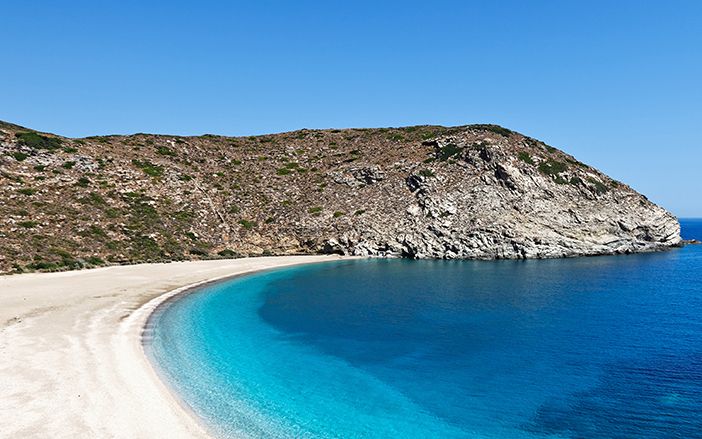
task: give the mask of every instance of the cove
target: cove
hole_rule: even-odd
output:
[[[259,273],[209,285],[160,307],[152,317],[153,337],[146,350],[165,380],[217,437],[321,437],[624,438],[702,438],[702,246],[690,246],[661,253],[554,260],[510,261],[453,261],[355,260],[316,264]],[[702,221],[683,221],[683,237],[701,239]]]

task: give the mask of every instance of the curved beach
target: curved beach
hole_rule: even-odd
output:
[[[151,312],[163,301],[198,284],[254,271],[300,264],[337,260],[339,256],[282,256],[244,259],[119,266],[72,272],[28,274],[0,277],[0,418],[3,426],[0,437],[188,437],[208,437],[206,432],[178,401],[157,375],[146,357],[141,343],[143,329]]]

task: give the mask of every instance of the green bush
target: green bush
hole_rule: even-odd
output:
[[[75,166],[76,162],[74,161],[67,161],[62,164],[62,167],[65,169],[71,169]]]
[[[602,194],[607,192],[609,189],[607,186],[600,181],[589,176],[588,180],[594,187],[594,191],[598,194]]]
[[[321,213],[323,210],[324,209],[320,206],[316,206],[308,209],[308,213],[309,213],[316,216],[321,214]]]
[[[78,232],[79,235],[83,237],[92,237],[101,240],[107,237],[106,232],[100,227],[96,225],[90,225],[88,228],[82,231]]]
[[[525,151],[522,151],[518,153],[518,159],[528,164],[533,165],[535,164],[530,154]]]
[[[239,254],[232,250],[228,249],[224,249],[224,250],[218,252],[217,254],[222,257],[225,258],[235,258],[239,257]]]
[[[168,156],[176,156],[176,153],[171,149],[165,146],[158,146],[156,150],[157,153],[161,155]]]
[[[552,159],[548,159],[547,161],[540,163],[538,168],[540,172],[547,175],[552,176],[556,175],[567,170],[567,166],[565,163],[557,161]]]
[[[208,254],[209,253],[205,250],[201,248],[191,248],[189,251],[190,254],[194,255],[203,256],[207,256]]]
[[[458,154],[462,152],[463,149],[452,143],[449,143],[439,149],[437,158],[442,161],[445,161]]]
[[[162,167],[151,162],[147,160],[141,161],[137,159],[133,159],[131,163],[140,169],[146,174],[153,177],[158,177],[162,176],[164,171]]]
[[[256,225],[256,222],[243,219],[239,221],[239,223],[244,229],[249,230],[253,229]]]
[[[494,133],[506,137],[508,137],[514,132],[498,125],[490,124],[476,124],[469,127],[474,128],[480,129]]]
[[[57,138],[41,135],[35,132],[22,132],[15,135],[19,143],[35,149],[55,150],[61,147],[62,141]]]
[[[333,213],[333,217],[336,218],[338,218],[344,216],[345,214],[344,212],[340,211],[336,211]]]
[[[28,156],[29,155],[22,152],[14,152],[11,154],[14,159],[21,162],[25,160]]]
[[[32,188],[22,188],[18,190],[19,193],[25,195],[30,196],[36,193],[37,191],[36,189]]]
[[[97,193],[93,192],[86,196],[79,199],[78,201],[84,204],[96,206],[104,206],[107,204],[103,197]]]
[[[104,261],[100,258],[96,256],[90,256],[86,258],[85,257],[85,262],[91,265],[95,266],[104,264]]]
[[[52,270],[58,268],[57,264],[51,262],[41,261],[37,261],[26,265],[26,269],[34,271],[35,270]]]
[[[431,170],[427,169],[424,169],[419,171],[419,174],[424,177],[435,177],[435,173]]]
[[[19,226],[28,229],[36,227],[39,223],[38,223],[34,221],[23,221],[18,223]]]

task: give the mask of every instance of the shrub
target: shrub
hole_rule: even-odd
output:
[[[569,182],[572,185],[577,185],[575,186],[582,184],[583,182],[579,177],[575,176],[571,178]]]
[[[324,209],[320,206],[316,206],[308,209],[308,213],[309,213],[316,216],[321,214],[321,213],[323,210]]]
[[[77,182],[76,185],[80,187],[88,187],[90,183],[90,180],[86,177],[80,177]]]
[[[93,192],[84,197],[79,199],[78,201],[84,204],[96,206],[104,206],[107,204],[103,197],[97,193]]]
[[[104,264],[104,261],[100,258],[96,256],[90,256],[86,258],[85,257],[85,262],[89,264],[89,265],[93,265],[95,266]]]
[[[35,171],[42,172],[46,169],[47,166],[45,165],[35,165],[34,168]]]
[[[75,166],[76,162],[74,161],[67,161],[62,164],[62,167],[65,169],[71,169]]]
[[[449,143],[439,149],[437,158],[442,161],[445,161],[458,154],[462,152],[463,149],[452,143]]]
[[[366,209],[359,209],[354,212],[354,215],[359,216],[357,215],[361,215],[366,212]]]
[[[107,236],[106,232],[100,227],[96,225],[90,225],[88,228],[78,233],[80,236],[87,237],[94,237],[98,239],[102,238],[106,238]]]
[[[39,223],[38,223],[34,221],[23,221],[18,223],[19,226],[28,229],[36,227]]]
[[[55,263],[43,261],[39,261],[28,264],[25,268],[29,270],[49,270],[57,268],[57,266]]]
[[[14,159],[21,162],[25,160],[28,156],[29,155],[22,152],[14,152],[11,154]]]
[[[163,167],[155,164],[147,160],[141,161],[137,159],[133,159],[131,163],[140,169],[146,174],[153,177],[159,177],[163,175]]]
[[[435,177],[435,173],[431,170],[427,169],[424,169],[419,171],[419,174],[424,177]]]
[[[78,151],[77,148],[73,147],[67,147],[63,148],[63,150],[65,153],[74,153]]]
[[[530,155],[530,154],[525,151],[521,151],[518,155],[519,160],[531,165],[534,165],[535,163]]]
[[[540,163],[538,168],[540,172],[547,175],[552,176],[556,175],[567,170],[567,166],[565,163],[557,161],[552,159],[548,159],[547,161]]]
[[[471,126],[471,128],[475,128],[480,129],[494,133],[506,137],[508,137],[514,132],[498,125],[490,124],[476,124]]]
[[[36,193],[37,191],[36,189],[32,188],[22,188],[18,190],[18,192],[24,195],[30,196]]]
[[[62,141],[57,138],[41,135],[35,132],[22,132],[15,135],[19,143],[28,147],[38,149],[55,150],[61,147]]]
[[[173,150],[165,146],[158,146],[156,150],[157,153],[161,155],[168,156],[175,156],[176,154]]]
[[[345,214],[344,212],[340,211],[336,211],[333,213],[333,217],[336,218],[338,218],[344,216]]]
[[[577,160],[569,158],[565,158],[567,162],[580,167],[587,168],[588,166],[581,162]]]
[[[594,191],[598,194],[602,194],[607,192],[609,189],[607,186],[600,181],[589,176],[588,180],[594,187]]]
[[[243,219],[239,221],[239,223],[244,229],[249,230],[253,229],[256,225],[256,222]]]
[[[190,254],[194,255],[203,256],[207,256],[208,254],[209,253],[205,250],[200,248],[191,248],[189,251]]]
[[[228,249],[224,249],[224,250],[218,252],[217,254],[222,257],[225,258],[235,258],[239,257],[239,254],[232,250]]]

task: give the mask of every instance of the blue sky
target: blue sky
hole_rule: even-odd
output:
[[[396,126],[427,124],[497,123],[548,142],[636,188],[679,216],[702,216],[702,1],[592,1],[386,1],[264,1],[38,1],[4,2],[0,41],[0,119],[37,129],[69,136],[120,133],[149,132],[190,135],[207,133],[247,135],[307,128]]]

